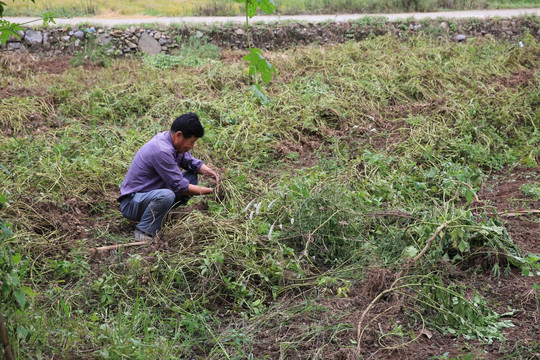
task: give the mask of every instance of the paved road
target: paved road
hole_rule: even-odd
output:
[[[256,16],[250,20],[253,23],[263,23],[288,21],[325,22],[329,21],[342,22],[359,19],[368,16],[372,17],[377,16],[382,16],[388,18],[391,22],[400,19],[413,18],[417,20],[428,18],[436,19],[441,17],[446,18],[470,18],[513,17],[527,15],[533,15],[540,16],[540,8],[524,9],[485,10],[420,13],[380,14],[358,14],[324,15]],[[90,24],[98,26],[112,26],[130,24],[157,23],[165,25],[176,24],[201,24],[234,23],[245,22],[245,16],[238,16],[234,17],[145,17],[137,18],[133,17],[127,18],[58,18],[54,19],[59,26],[65,25]],[[37,19],[36,18],[22,17],[6,17],[5,19],[12,22],[21,23],[26,23]],[[39,25],[39,20],[28,25],[34,24]]]

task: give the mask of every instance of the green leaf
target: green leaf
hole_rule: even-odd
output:
[[[0,18],[3,17],[4,11],[4,7],[8,5],[7,4],[1,1],[0,2]]]
[[[269,102],[268,98],[266,96],[261,90],[262,89],[260,85],[256,84],[255,84],[251,86],[251,88],[254,94],[254,97],[258,99],[263,105],[267,105]]]
[[[508,256],[508,261],[513,265],[517,267],[520,267],[528,263],[527,259],[521,257],[510,255],[512,256]]]
[[[56,24],[55,20],[54,22],[55,13],[50,11],[48,11],[43,13],[42,14],[43,20],[43,24],[45,25],[51,23]]]
[[[430,179],[435,177],[437,175],[438,171],[438,169],[432,167],[426,174],[426,178]]]
[[[21,254],[19,253],[17,253],[12,256],[12,262],[15,264],[19,263],[21,260]]]
[[[458,245],[458,249],[462,252],[464,252],[468,250],[469,249],[469,245],[467,241],[463,240],[461,240]]]
[[[25,340],[29,340],[28,339],[30,335],[29,331],[23,326],[17,326],[17,333],[19,336],[21,338]]]
[[[235,2],[242,4],[246,4],[246,13],[249,18],[251,18],[256,15],[257,9],[260,7],[265,13],[270,14],[274,13],[276,10],[275,2],[272,0],[235,0]]]
[[[20,289],[16,289],[18,290],[13,291],[13,295],[15,299],[19,305],[21,309],[24,309],[26,305],[26,299],[24,294],[22,290]]]
[[[37,292],[33,291],[33,289],[29,287],[23,286],[22,289],[23,293],[28,296],[32,299],[38,294]]]
[[[450,233],[451,239],[457,242],[457,241],[462,239],[464,237],[465,233],[462,227],[454,229]]]
[[[271,14],[275,12],[276,10],[276,6],[273,0],[261,0],[260,2],[260,6],[263,11],[268,14]]]
[[[464,197],[465,197],[468,203],[470,203],[474,198],[475,193],[470,189],[467,188],[464,193]]]
[[[264,83],[268,84],[271,80],[273,74],[277,74],[275,68],[266,60],[262,54],[261,50],[257,48],[251,48],[250,53],[243,58],[250,63],[249,70],[249,75],[254,75],[259,72]]]
[[[7,200],[5,196],[1,193],[0,194],[0,204],[4,205],[5,204]]]
[[[19,34],[15,31],[20,31],[24,29],[18,24],[9,22],[9,21],[2,19],[0,19],[0,44],[5,44],[10,37],[12,35],[18,38],[20,38]],[[3,166],[1,168],[5,169]]]
[[[249,18],[251,18],[256,15],[257,7],[257,3],[256,5],[255,1],[251,0],[252,1],[248,1],[247,4],[246,12]]]
[[[418,250],[413,246],[407,246],[403,251],[403,256],[409,258],[413,258],[418,254]]]
[[[4,238],[8,238],[11,237],[12,234],[10,230],[0,218],[0,239]]]

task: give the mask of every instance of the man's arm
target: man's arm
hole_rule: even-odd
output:
[[[214,193],[214,189],[190,184],[187,191],[186,191],[181,194],[190,196],[197,195],[205,195]],[[219,174],[218,174],[206,165],[202,164],[198,172],[200,174],[209,176],[215,179],[216,185],[219,184],[220,180]]]
[[[215,179],[216,185],[219,184],[220,180],[219,174],[204,164],[202,164],[198,172],[200,174],[209,176]]]
[[[195,195],[205,195],[214,193],[214,189],[205,187],[190,184],[187,191],[183,192],[182,195],[194,196]]]

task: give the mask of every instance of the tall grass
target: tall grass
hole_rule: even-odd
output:
[[[46,0],[36,2],[36,4],[24,1],[19,1],[8,5],[6,14],[10,16],[36,15],[45,10],[55,12],[58,17],[73,16],[91,16],[95,15],[108,16],[133,16],[138,15],[161,16],[231,16],[243,14],[243,6],[231,0],[199,0],[147,1],[137,0],[129,1],[113,0],[109,1],[99,0]],[[280,0],[275,2],[279,14],[321,14],[344,13],[395,13],[415,11],[419,12],[453,10],[500,9],[505,8],[538,7],[537,2],[529,0],[481,0],[477,1],[467,0],[394,0],[388,1],[360,0]]]
[[[369,268],[378,267],[397,271],[424,247],[439,224],[449,225],[421,260],[418,276],[427,276],[440,258],[457,265],[478,246],[517,259],[521,253],[497,218],[487,216],[491,208],[470,209],[469,201],[491,171],[513,163],[536,166],[540,158],[537,107],[540,80],[536,65],[540,47],[530,36],[523,46],[491,39],[473,39],[461,45],[418,35],[407,40],[388,36],[326,47],[311,46],[267,55],[279,71],[279,78],[265,89],[270,102],[263,107],[252,98],[250,79],[241,60],[186,61],[163,67],[136,59],[113,59],[108,67],[69,67],[62,75],[33,71],[31,61],[20,66],[18,58],[3,55],[2,80],[11,90],[26,88],[25,93],[0,100],[0,162],[9,172],[0,171],[1,191],[9,200],[1,215],[12,227],[14,236],[6,243],[22,256],[18,272],[25,281],[32,307],[8,320],[10,329],[22,326],[29,331],[15,334],[15,347],[20,356],[118,358],[213,358],[316,357],[355,343],[354,326],[344,317],[329,315],[321,325],[277,338],[278,352],[262,351],[258,340],[277,323],[292,321],[301,314],[321,316],[330,310],[315,304],[319,297],[347,296],[351,285],[366,277]],[[202,210],[171,214],[162,234],[163,242],[141,249],[120,250],[95,259],[87,254],[92,246],[130,242],[134,226],[121,217],[115,199],[134,152],[156,132],[167,129],[174,116],[189,111],[198,112],[207,130],[193,154],[222,169],[223,191],[220,197],[194,200]],[[513,88],[504,85],[507,78],[522,78]],[[432,307],[444,294],[425,298]]]

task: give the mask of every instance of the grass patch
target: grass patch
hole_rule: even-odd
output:
[[[220,48],[211,43],[207,43],[196,37],[191,37],[180,49],[175,52],[175,55],[160,54],[149,56],[143,56],[143,63],[147,66],[158,69],[171,69],[179,66],[194,67],[198,67],[215,62],[220,58]]]

